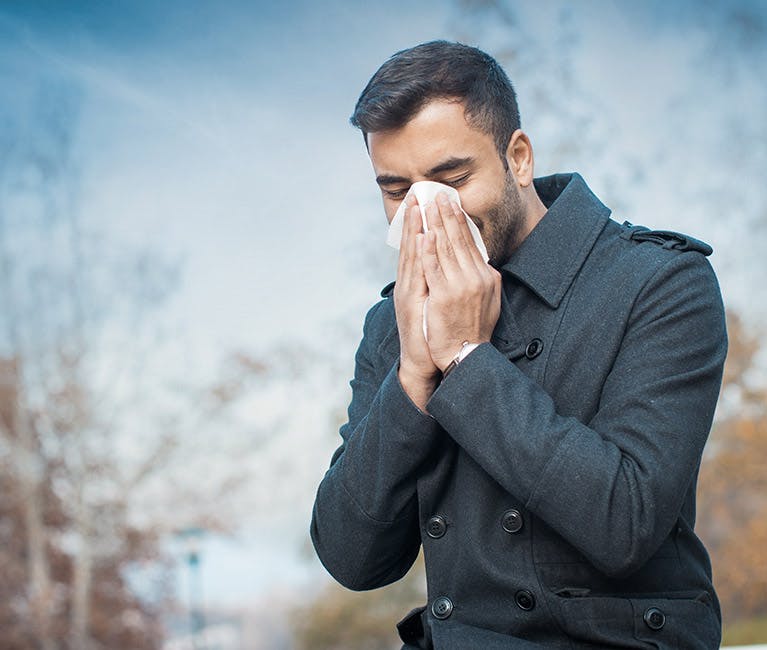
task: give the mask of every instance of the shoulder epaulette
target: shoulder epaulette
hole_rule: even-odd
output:
[[[380,294],[382,297],[387,298],[391,296],[395,287],[396,281],[393,281],[388,284],[382,289]]]
[[[620,236],[625,239],[640,242],[651,242],[661,246],[664,248],[682,251],[696,251],[708,256],[712,254],[713,250],[709,244],[679,232],[663,230],[651,230],[643,226],[636,226],[627,221],[623,223],[624,229]]]

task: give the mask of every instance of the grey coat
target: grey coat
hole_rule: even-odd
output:
[[[399,344],[390,286],[368,314],[357,356],[347,423],[340,429],[343,441],[318,489],[310,532],[322,564],[340,583],[354,590],[372,589],[393,582],[405,574],[424,545],[429,603],[399,624],[401,637],[412,647],[465,650],[475,648],[719,648],[720,616],[708,555],[694,531],[696,481],[721,382],[726,343],[724,312],[717,282],[706,257],[712,249],[690,237],[615,223],[578,174],[535,179],[536,188],[549,211],[503,268],[502,312],[491,342],[476,348],[438,387],[423,414],[407,397],[397,379]]]

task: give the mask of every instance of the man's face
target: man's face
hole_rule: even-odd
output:
[[[465,118],[463,103],[456,101],[436,100],[429,103],[404,126],[396,130],[368,133],[368,147],[377,182],[381,188],[386,215],[389,223],[412,183],[424,180],[431,180],[455,187],[459,193],[463,208],[477,225],[487,248],[491,264],[497,268],[503,265],[516,244],[526,219],[517,183],[512,172],[505,168],[491,136],[471,126]]]

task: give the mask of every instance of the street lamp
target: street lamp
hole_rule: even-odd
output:
[[[205,530],[197,527],[191,527],[180,530],[177,536],[184,544],[184,555],[188,569],[189,593],[189,616],[190,636],[194,650],[204,650],[202,634],[205,624],[203,606],[202,578],[200,564],[200,559],[202,540],[205,534]]]

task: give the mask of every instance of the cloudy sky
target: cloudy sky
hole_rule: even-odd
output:
[[[514,2],[515,12],[480,10],[468,14],[459,2],[393,0],[366,4],[336,0],[261,2],[167,0],[163,2],[4,2],[0,7],[0,129],[33,129],[41,105],[68,102],[72,107],[73,166],[77,169],[77,207],[85,221],[114,238],[150,248],[181,265],[181,284],[165,310],[183,342],[185,371],[205,375],[232,349],[263,353],[286,341],[321,347],[331,341],[350,366],[364,311],[393,276],[390,256],[384,248],[385,221],[361,138],[346,121],[368,76],[394,51],[433,38],[463,39],[503,59],[519,93],[524,128],[532,135],[540,172],[580,170],[597,194],[617,210],[616,219],[689,232],[712,243],[727,303],[757,321],[767,313],[759,288],[765,277],[765,194],[760,177],[767,162],[765,98],[765,5],[754,2],[731,3],[589,2],[572,11],[565,2]],[[335,444],[324,425],[311,430],[323,407],[320,387],[305,408],[305,429],[293,428],[279,446],[265,450],[263,486],[296,500],[288,516],[275,523],[259,511],[242,543],[211,547],[208,579],[211,597],[240,599],[269,587],[291,566],[298,581],[317,568],[294,558],[304,538],[313,489]],[[286,529],[293,531],[289,544],[281,543]]]
[[[14,95],[19,112],[40,100],[42,89],[55,83],[77,96],[76,150],[82,181],[80,208],[87,218],[107,226],[115,235],[149,242],[184,261],[184,284],[175,305],[191,328],[195,344],[249,347],[272,335],[307,337],[307,312],[326,315],[345,310],[363,261],[350,250],[368,233],[379,238],[384,228],[364,149],[347,120],[361,86],[378,64],[393,51],[421,39],[444,35],[444,2],[418,3],[417,13],[405,10],[406,2],[381,4],[360,14],[344,2],[170,3],[21,3],[0,8],[0,48],[3,54],[3,95]]]

